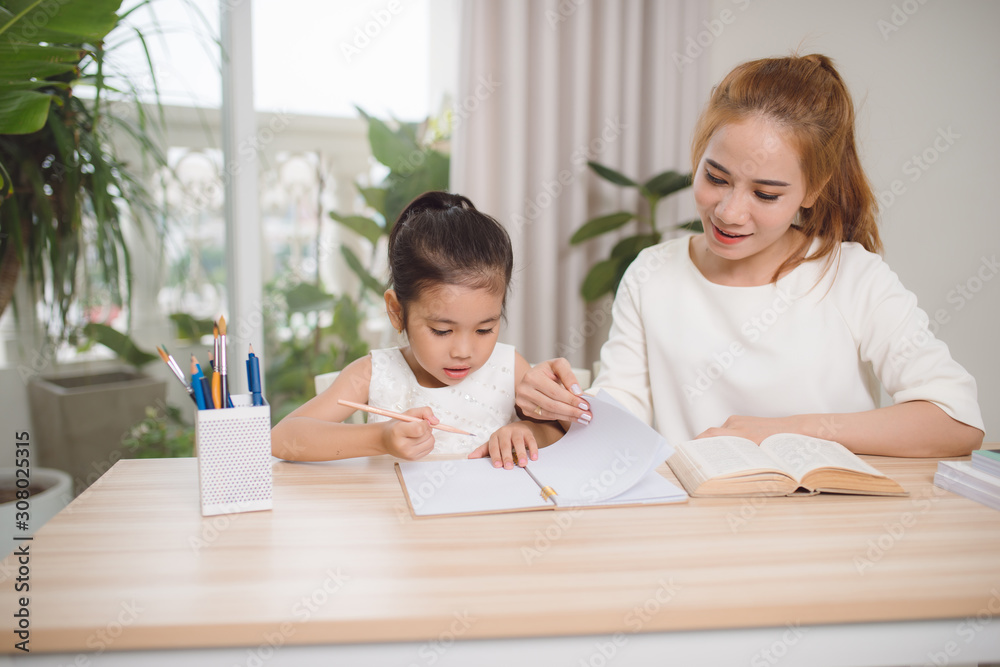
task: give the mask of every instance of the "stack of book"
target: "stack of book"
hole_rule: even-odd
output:
[[[979,502],[1000,511],[1000,448],[991,450],[977,450],[973,452],[970,461],[940,461],[934,479],[934,484],[940,487]]]

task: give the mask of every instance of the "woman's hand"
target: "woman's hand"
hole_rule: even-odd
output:
[[[588,423],[592,417],[588,403],[581,397],[582,391],[568,361],[562,357],[552,360],[539,363],[526,372],[516,389],[516,404],[525,418],[544,420],[568,420]]]
[[[435,442],[431,426],[439,423],[431,408],[426,406],[407,410],[404,414],[420,418],[423,421],[415,422],[392,420],[383,423],[382,443],[386,453],[407,460],[417,460],[427,455],[433,450]]]
[[[758,444],[771,435],[782,433],[798,433],[803,432],[793,418],[766,418],[734,415],[729,417],[721,427],[712,427],[699,434],[695,439],[717,436],[733,436],[745,438],[753,441]]]
[[[515,463],[522,468],[527,465],[528,460],[537,460],[538,452],[538,446],[534,435],[529,426],[523,422],[514,422],[499,429],[491,435],[489,442],[482,445],[469,454],[468,458],[473,459],[489,456],[492,460],[494,467],[503,467],[507,469],[512,469]]]

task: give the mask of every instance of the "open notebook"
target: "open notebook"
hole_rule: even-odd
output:
[[[411,511],[415,517],[667,503],[685,501],[688,494],[655,471],[674,451],[659,434],[629,412],[604,392],[588,399],[594,416],[591,425],[573,424],[568,433],[551,446],[539,450],[538,460],[529,462],[525,468],[516,467],[512,470],[494,468],[489,458],[436,461],[406,461],[397,463],[397,473]]]

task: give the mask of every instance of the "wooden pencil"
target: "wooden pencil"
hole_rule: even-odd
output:
[[[339,404],[359,410],[403,421],[412,422],[425,421],[424,419],[404,414],[398,413],[364,404],[354,402],[343,399],[338,399]],[[462,435],[475,436],[475,434],[460,429],[456,427],[443,424],[430,425],[432,428]]]

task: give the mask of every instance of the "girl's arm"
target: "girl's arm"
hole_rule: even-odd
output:
[[[565,431],[555,422],[533,420],[531,415],[525,416],[518,406],[517,411],[521,421],[512,422],[493,433],[488,441],[469,454],[468,458],[480,458],[488,456],[492,459],[494,467],[503,467],[511,470],[515,464],[521,467],[527,465],[528,460],[537,460],[538,448],[548,446],[561,438]],[[530,364],[515,350],[515,387],[519,386],[526,373],[531,369]]]
[[[438,421],[428,407],[409,410],[405,413],[420,417],[427,421],[415,422],[390,421],[365,424],[342,424],[355,410],[338,404],[339,398],[359,403],[367,403],[371,374],[371,357],[366,356],[353,362],[344,369],[329,388],[282,419],[271,431],[272,453],[275,457],[293,461],[324,461],[387,454],[410,460],[423,457],[433,449],[434,441],[430,425]]]
[[[839,442],[856,454],[865,454],[904,457],[941,457],[966,456],[982,445],[984,433],[978,429],[951,418],[938,406],[927,401],[915,400],[859,413],[795,415],[783,418],[767,418],[732,416],[720,427],[711,428],[700,434],[698,438],[720,435],[735,435],[751,439],[759,444],[764,438],[776,433],[798,433]]]

